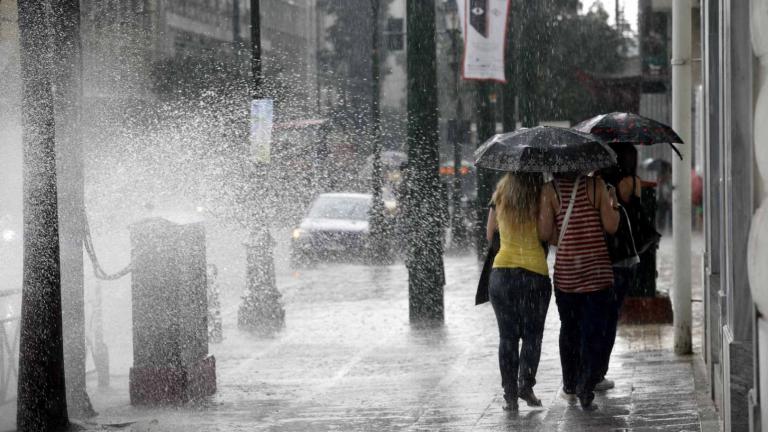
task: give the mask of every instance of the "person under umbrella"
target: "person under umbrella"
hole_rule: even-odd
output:
[[[640,185],[640,180],[637,176],[637,154],[636,145],[667,144],[682,158],[675,144],[683,144],[683,139],[670,127],[655,120],[632,113],[613,112],[608,114],[602,114],[577,124],[574,128],[579,131],[592,134],[604,140],[619,156],[617,165],[601,172],[602,177],[619,191],[619,202],[622,207],[622,223],[616,235],[608,237],[609,247],[614,268],[614,300],[606,336],[606,352],[602,367],[602,378],[597,386],[597,390],[606,390],[614,387],[614,383],[606,377],[612,348],[614,344],[619,315],[625,296],[635,281],[638,258],[651,242],[658,241],[659,236],[654,227],[644,222]],[[671,182],[669,176],[660,174],[657,179],[658,194],[657,219],[665,226],[664,222],[671,213]],[[660,172],[671,165],[667,162],[659,160],[653,164],[660,166]]]
[[[572,401],[577,397],[583,410],[593,410],[598,407],[593,403],[595,386],[601,380],[602,362],[605,356],[605,335],[612,303],[613,272],[604,233],[612,234],[616,231],[619,220],[618,205],[614,190],[609,190],[600,178],[593,178],[574,172],[554,173],[554,180],[546,185],[543,190],[544,217],[554,222],[558,230],[557,249],[554,274],[555,296],[561,322],[559,341],[563,383],[560,396]]]
[[[612,388],[616,385],[612,380],[605,378],[608,370],[610,357],[616,336],[619,316],[625,297],[633,285],[639,261],[639,251],[632,232],[639,224],[640,213],[642,205],[641,200],[641,181],[637,174],[637,150],[632,146],[610,144],[611,148],[616,152],[618,161],[616,165],[599,171],[599,175],[609,186],[616,188],[618,201],[621,207],[619,226],[614,235],[607,236],[607,242],[613,268],[614,282],[613,288],[614,296],[610,310],[605,342],[605,355],[600,368],[600,380],[596,386],[596,391],[604,391]]]
[[[553,230],[552,222],[541,217],[540,212],[541,191],[544,183],[542,173],[511,172],[504,175],[497,185],[492,200],[492,207],[488,214],[487,237],[490,242],[498,228],[500,239],[500,247],[493,261],[489,284],[489,296],[497,321],[500,337],[498,357],[507,410],[518,410],[518,397],[531,406],[541,406],[541,402],[536,396],[533,389],[540,356],[545,321],[552,290],[547,266],[545,249],[541,242],[549,240]]]
[[[499,360],[507,408],[516,409],[518,396],[534,407],[541,404],[532,391],[540,354],[544,323],[551,293],[551,283],[548,277],[545,249],[541,245],[541,240],[554,242],[557,224],[553,201],[558,198],[547,191],[552,188],[551,184],[543,185],[542,171],[588,172],[615,163],[615,154],[592,136],[567,129],[552,127],[538,127],[495,136],[475,151],[477,167],[509,171],[499,183],[493,196],[495,207],[489,212],[488,233],[489,240],[498,225],[502,245],[494,261],[490,281],[490,299],[496,315],[500,333]],[[580,320],[599,326],[601,313],[588,316],[581,310],[561,309],[561,342],[566,334],[572,339],[567,351],[560,350],[564,373],[569,372],[567,383],[574,389],[577,381],[584,381],[585,394],[591,393],[592,379],[577,380],[579,369],[586,365],[590,371],[594,369],[589,361],[582,362],[581,358],[592,359],[590,339],[579,337]],[[592,399],[585,396],[583,406],[589,409]],[[590,331],[580,332],[590,337],[597,327],[590,327]],[[576,334],[564,327],[571,324],[576,330]],[[522,339],[523,346],[518,354],[518,343]],[[579,347],[574,354],[571,348],[574,344]],[[589,355],[578,355],[583,351]]]

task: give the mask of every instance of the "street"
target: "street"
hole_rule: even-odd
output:
[[[116,289],[104,311],[111,363],[111,387],[97,388],[95,374],[90,374],[89,393],[99,415],[91,426],[120,425],[123,430],[196,431],[271,430],[278,431],[513,430],[570,431],[645,430],[692,431],[718,430],[711,420],[711,406],[694,380],[695,356],[675,356],[672,352],[672,326],[621,326],[608,376],[618,383],[615,389],[597,395],[598,411],[589,414],[557,397],[560,375],[557,340],[559,324],[555,303],[550,304],[536,391],[544,403],[543,409],[531,409],[522,404],[518,415],[504,412],[496,353],[498,336],[491,305],[473,306],[478,267],[474,259],[469,256],[446,256],[446,324],[439,328],[412,328],[408,323],[407,274],[402,263],[377,268],[346,264],[321,264],[317,268],[295,272],[278,267],[278,285],[285,296],[286,328],[272,339],[260,339],[236,329],[238,293],[223,289],[224,342],[209,347],[217,362],[218,391],[211,400],[189,406],[160,408],[131,407],[128,397],[128,372],[132,359],[129,327],[113,328],[121,322],[130,325],[129,302]],[[659,254],[661,290],[669,287],[671,243],[665,237]],[[701,303],[694,303],[695,322],[699,323]],[[700,349],[700,332],[693,335],[697,353]]]

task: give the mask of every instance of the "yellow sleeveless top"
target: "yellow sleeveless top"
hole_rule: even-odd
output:
[[[539,239],[537,225],[535,221],[522,224],[509,224],[497,219],[500,237],[500,248],[493,262],[493,268],[521,268],[541,275],[548,276],[548,269],[544,250]]]

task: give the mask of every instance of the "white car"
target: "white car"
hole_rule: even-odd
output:
[[[353,260],[364,259],[368,257],[369,239],[369,215],[372,199],[371,194],[353,193],[325,193],[317,196],[310,206],[306,215],[299,226],[292,231],[291,262],[294,266],[308,265],[321,260]]]

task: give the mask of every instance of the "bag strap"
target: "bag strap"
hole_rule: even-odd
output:
[[[567,229],[568,223],[572,213],[575,201],[577,191],[581,178],[580,174],[576,180],[573,188],[571,193],[570,200],[563,222],[558,241],[558,248],[562,242],[564,238],[565,233]]]

